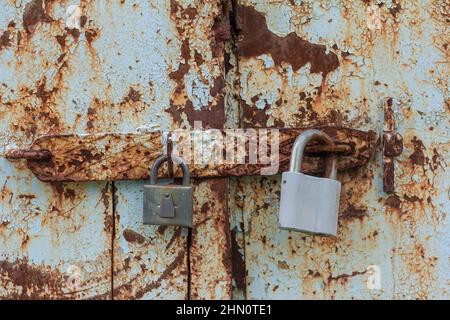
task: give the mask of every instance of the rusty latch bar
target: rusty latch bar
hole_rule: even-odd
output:
[[[49,161],[52,157],[52,153],[48,150],[38,150],[16,149],[10,149],[5,152],[5,158],[9,159],[10,160],[18,160],[23,159],[35,161]]]
[[[394,162],[394,158],[398,156],[402,153],[403,149],[403,137],[399,133],[395,131],[395,118],[393,108],[393,98],[388,98],[384,106],[384,129],[382,137],[383,168],[383,191],[387,193],[392,193],[395,189],[395,183]]]
[[[158,156],[166,152],[167,142],[167,133],[160,131],[121,134],[113,133],[80,135],[72,134],[43,136],[34,141],[29,150],[12,150],[7,153],[6,157],[10,159],[26,158],[29,169],[41,180],[46,182],[59,181],[99,181],[148,179],[151,165]],[[302,171],[308,173],[319,173],[323,171],[323,155],[329,152],[334,152],[338,154],[338,170],[345,170],[367,164],[369,160],[376,150],[376,134],[372,131],[366,132],[349,128],[324,126],[314,127],[322,130],[330,136],[337,143],[335,147],[326,147],[319,145],[309,145],[302,166]],[[228,162],[204,163],[188,162],[191,177],[198,178],[255,175],[267,174],[262,171],[270,164],[258,162],[254,163],[250,162],[247,154],[244,162]],[[278,136],[279,150],[273,151],[271,143],[272,135],[269,133],[267,144],[269,148],[265,151],[271,160],[273,155],[277,153],[276,170],[273,174],[286,170],[289,162],[292,145],[296,137],[307,128],[284,128],[276,129]],[[253,129],[257,136],[264,130],[270,131],[275,128],[266,129]],[[212,135],[212,130],[206,130],[202,131],[206,137]],[[208,140],[203,142],[207,149],[213,144]],[[228,130],[214,130],[225,136]],[[184,143],[173,141],[175,148]],[[174,176],[180,176],[179,170],[174,170]],[[162,174],[167,174],[167,167],[163,167]],[[248,151],[248,141],[246,147]]]
[[[52,157],[52,153],[48,150],[39,150],[17,149],[9,149],[5,154],[5,158],[12,160],[20,160],[43,161],[50,161]],[[333,146],[321,145],[314,145],[306,147],[305,154],[312,156],[322,156],[328,153],[332,153],[348,155],[351,154],[352,150],[351,146],[347,145],[342,145],[337,144]],[[170,164],[169,167],[169,177],[173,174],[170,169]],[[171,148],[168,149],[171,150]]]

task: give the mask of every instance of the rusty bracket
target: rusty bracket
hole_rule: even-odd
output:
[[[399,133],[395,131],[395,118],[393,108],[393,98],[388,98],[384,106],[384,129],[382,137],[383,170],[383,191],[387,193],[392,193],[395,189],[395,183],[394,162],[394,158],[398,156],[402,153],[403,149],[403,137]]]
[[[34,141],[29,150],[10,150],[4,156],[9,159],[26,159],[29,169],[41,180],[46,182],[61,181],[99,181],[148,179],[150,168],[156,158],[167,150],[167,133],[160,131],[141,133],[110,133],[79,135],[74,134],[42,136]],[[322,172],[324,167],[323,155],[330,152],[338,153],[338,170],[345,170],[365,165],[376,152],[376,133],[372,131],[366,132],[349,128],[325,126],[319,126],[315,128],[325,131],[335,142],[335,146],[331,147],[314,144],[309,145],[305,152],[305,158],[302,165],[302,171],[313,174]],[[272,142],[275,136],[272,132],[268,135],[266,155],[272,162],[250,162],[247,154],[245,161],[228,163],[224,161],[202,163],[188,162],[191,176],[199,178],[256,175],[265,174],[262,169],[274,164],[277,168],[272,174],[285,171],[288,166],[292,145],[296,137],[307,128],[284,128],[276,129],[278,140],[278,148],[272,150]],[[248,129],[258,136],[264,130],[271,132],[274,128]],[[173,149],[182,146],[186,141],[173,141]],[[229,134],[227,130],[214,130],[225,137]],[[214,143],[204,140],[202,144],[208,148]],[[206,136],[212,136],[212,130],[201,131]],[[173,171],[175,177],[180,176],[181,172],[177,169]],[[167,166],[162,169],[162,174],[167,174]],[[246,141],[245,148],[249,147],[250,142]]]

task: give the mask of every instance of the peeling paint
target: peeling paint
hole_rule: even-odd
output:
[[[151,161],[143,151],[149,148],[164,149],[159,138],[144,148],[130,148],[132,163],[116,158],[108,163],[103,156],[127,145],[104,137],[90,143],[96,148],[83,148],[76,145],[81,134],[118,133],[158,127],[158,131],[191,126],[200,119],[206,128],[245,127],[304,127],[324,125],[382,133],[383,100],[387,97],[398,97],[399,103],[394,113],[398,131],[404,138],[404,152],[395,159],[395,191],[389,195],[382,192],[381,152],[372,145],[360,150],[356,159],[346,159],[354,169],[339,173],[342,189],[338,240],[316,238],[277,229],[277,205],[280,193],[279,177],[243,177],[221,182],[196,181],[196,231],[192,236],[178,228],[141,225],[142,181],[43,183],[30,172],[26,162],[0,159],[0,242],[4,245],[0,254],[0,297],[7,299],[178,299],[191,298],[388,299],[448,299],[449,220],[448,127],[448,1],[378,1],[379,21],[368,23],[368,9],[375,1],[170,1],[134,2],[81,1],[79,7],[81,14],[76,24],[65,23],[69,2],[34,0],[14,3],[0,0],[0,152],[12,147],[24,150],[44,135],[62,135],[53,148],[62,148],[73,157],[69,167],[58,166],[61,175],[68,173],[83,180],[133,176],[145,178]],[[380,289],[369,289],[370,266],[380,267]],[[235,169],[235,175],[257,173],[256,168]],[[81,273],[77,281],[69,271]]]

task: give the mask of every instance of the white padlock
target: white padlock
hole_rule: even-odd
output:
[[[326,160],[326,166],[325,177],[317,177],[304,174],[300,172],[303,155],[306,146],[310,141],[317,140],[327,145],[334,145],[332,139],[322,131],[311,129],[305,131],[298,136],[294,143],[290,160],[289,171],[282,174],[281,195],[279,217],[279,226],[283,229],[298,231],[313,235],[324,236],[337,236],[339,205],[339,200],[341,187],[341,183],[336,180],[337,174],[337,170],[336,155],[330,154]]]

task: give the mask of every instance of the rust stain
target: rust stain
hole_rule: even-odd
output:
[[[59,45],[60,45],[61,49],[62,50],[64,51],[66,47],[66,34],[61,34],[63,35],[56,35],[55,38]]]
[[[167,230],[167,226],[163,225],[159,226],[158,225],[157,233],[162,236],[162,234],[163,236],[166,230]]]
[[[36,94],[37,97],[41,99],[42,103],[45,104],[50,98],[52,94],[56,92],[57,89],[56,88],[52,88],[49,92],[46,88],[46,77],[44,76],[39,82],[37,85]]]
[[[86,15],[81,15],[80,18],[80,27],[83,28],[84,28],[84,25],[85,27],[87,20],[88,22],[88,19]]]
[[[23,199],[29,199],[29,200],[37,198],[36,197],[36,196],[32,194],[20,194],[19,193],[18,198]]]
[[[53,110],[48,105],[44,104],[40,104],[34,108],[29,104],[22,105],[18,104],[17,111],[23,113],[23,115],[18,123],[11,123],[10,126],[11,130],[15,130],[17,132],[23,132],[27,138],[32,138],[36,136],[40,132],[45,132],[52,131],[57,132],[61,130],[61,126],[59,114]]]
[[[444,157],[440,154],[436,148],[433,148],[433,155],[431,159],[430,168],[430,170],[434,172],[440,168],[443,170],[445,170],[446,166],[446,162]]]
[[[203,58],[195,51],[192,53],[190,42],[193,39],[189,31],[195,28],[196,22],[198,15],[196,8],[188,7],[186,9],[179,5],[177,1],[171,0],[171,18],[175,23],[179,38],[181,42],[181,60],[177,69],[168,75],[175,82],[176,86],[170,101],[170,106],[165,111],[169,113],[176,124],[183,124],[183,114],[191,126],[197,121],[202,121],[206,128],[223,128],[225,121],[225,114],[223,88],[223,81],[224,61],[222,56],[218,56],[219,52],[222,52],[223,44],[221,41],[225,41],[226,33],[224,24],[218,23],[209,32],[208,37],[210,40],[212,53],[214,59],[219,59],[219,64],[221,68],[221,74],[215,78],[214,85],[211,89],[210,95],[217,98],[206,106],[195,108],[193,103],[187,96],[184,79],[194,63],[199,66],[204,63]],[[216,39],[216,35],[223,40]],[[214,60],[207,63],[213,64]]]
[[[401,4],[400,4],[399,0],[394,0],[391,7],[390,6],[389,11],[394,18],[397,18],[397,15],[401,12],[402,8]]]
[[[342,284],[347,282],[349,279],[350,278],[355,277],[353,276],[363,275],[367,273],[367,270],[363,270],[365,271],[354,271],[350,274],[341,274],[337,276],[334,276],[330,275],[327,280],[327,283],[328,285],[333,282],[337,282]]]
[[[79,38],[81,33],[80,32],[77,28],[65,28],[66,32],[72,36],[75,41],[78,41]]]
[[[219,203],[223,204],[221,212],[221,219],[219,222],[220,227],[218,231],[218,237],[221,241],[221,258],[220,260],[223,266],[224,274],[228,276],[229,274],[229,289],[231,295],[232,253],[230,233],[230,218],[228,206],[229,192],[229,179],[214,179],[209,182],[209,186]]]
[[[33,33],[38,23],[49,23],[53,21],[53,18],[46,13],[43,3],[43,0],[33,0],[25,6],[25,10],[23,16],[23,24],[24,28],[28,34]]]
[[[4,48],[11,46],[11,39],[10,41],[11,32],[9,30],[5,30],[0,37],[0,50],[2,50]]]
[[[203,107],[199,110],[195,109],[191,101],[187,100],[185,104],[181,107],[173,105],[165,110],[172,115],[173,120],[177,123],[182,123],[182,115],[185,114],[190,125],[193,126],[195,121],[200,121],[203,123],[210,123],[210,125],[205,125],[205,128],[215,128],[219,129],[224,127],[225,115],[223,105],[223,99],[220,99],[219,105],[211,108],[207,107]]]
[[[123,235],[126,241],[131,242],[135,242],[141,244],[145,243],[146,242],[146,238],[140,234],[130,229],[126,229],[123,231]]]
[[[183,89],[183,85],[180,80],[183,80],[185,75],[189,72],[190,68],[190,66],[188,62],[191,56],[190,51],[189,40],[185,39],[182,44],[181,49],[181,56],[184,60],[185,62],[179,64],[178,68],[177,70],[170,73],[169,72],[169,77],[176,82],[178,86],[177,87],[175,91],[176,93],[180,93]]]
[[[405,194],[403,198],[407,201],[412,202],[422,202],[422,199],[418,197],[415,195],[410,196],[406,194]]]
[[[228,206],[228,179],[213,179],[203,182],[194,182],[194,226],[190,243],[190,267],[191,282],[190,299],[203,299],[207,298],[212,299],[227,299],[231,298],[232,285],[232,260]],[[214,277],[210,276],[214,273]]]
[[[237,8],[237,25],[239,33],[242,35],[243,39],[238,45],[238,54],[243,57],[256,57],[262,54],[270,54],[277,66],[284,62],[291,64],[294,71],[309,63],[311,64],[311,73],[321,73],[325,79],[327,74],[339,67],[339,61],[335,53],[331,52],[326,53],[326,45],[313,44],[301,38],[294,32],[291,33],[284,37],[277,36],[268,29],[265,16],[252,7],[239,5]]]
[[[136,294],[136,298],[141,298],[143,295],[145,293],[159,287],[161,285],[162,281],[167,279],[171,276],[172,272],[178,268],[178,267],[184,263],[185,255],[185,251],[181,249],[177,256],[166,268],[161,274],[156,281],[152,282],[143,288],[139,290]]]
[[[12,262],[4,260],[0,262],[0,274],[2,278],[6,280],[16,288],[15,290],[9,290],[8,296],[3,298],[18,300],[16,299],[49,299],[56,298],[61,299],[73,298],[72,295],[64,296],[63,291],[67,278],[57,271],[51,269],[44,266],[36,266],[29,263],[27,259],[23,259]]]
[[[395,209],[399,209],[400,208],[402,203],[400,199],[397,195],[391,195],[385,200],[385,204],[391,208]]]
[[[239,250],[240,248],[236,238],[236,231],[232,228],[230,237],[231,243],[231,249],[232,271],[232,276],[235,281],[236,289],[241,291],[245,291],[246,283],[246,272],[245,261],[243,256]]]
[[[51,88],[47,88],[47,79],[45,75],[39,80],[38,80],[34,89],[24,87],[20,88],[20,94],[26,97],[22,99],[15,101],[14,104],[17,120],[13,121],[8,124],[10,130],[22,134],[27,138],[34,138],[38,133],[43,134],[51,131],[57,133],[64,129],[59,112],[55,107],[54,109],[55,95],[59,90],[58,84]],[[56,78],[60,77],[59,73]]]
[[[363,207],[355,207],[355,205],[354,204],[350,204],[342,213],[339,217],[345,220],[360,219],[361,219],[367,216],[367,208]]]
[[[213,28],[215,35],[215,40],[219,42],[228,41],[232,39],[232,33],[231,28],[230,19],[227,15],[217,20],[216,20],[213,26]]]
[[[90,45],[98,36],[98,32],[96,30],[92,29],[89,29],[85,31],[85,35],[86,39]]]
[[[197,51],[195,51],[194,54],[194,58],[197,65],[198,66],[200,66],[205,62],[201,54]]]
[[[268,121],[271,116],[266,112],[272,109],[270,105],[266,103],[265,107],[262,109],[257,108],[255,105],[250,106],[245,103],[246,102],[240,101],[243,106],[243,116],[246,121],[245,127],[263,127],[267,126]],[[274,127],[283,127],[285,126],[283,121],[279,119],[274,119]],[[259,99],[256,98],[251,100],[255,103]]]
[[[147,293],[158,288],[163,285],[163,281],[169,279],[174,271],[182,264],[183,266],[186,255],[186,250],[180,250],[174,260],[168,264],[166,268],[155,281],[152,281],[144,286],[138,286],[138,288],[133,296],[127,296],[127,299],[139,299],[143,297]],[[129,282],[122,284],[118,286],[113,289],[113,296],[120,298],[121,294],[126,292],[130,292],[135,283],[138,279],[133,277]]]
[[[134,88],[130,87],[129,93],[127,95],[124,99],[124,102],[130,102],[128,101],[136,102],[140,101],[141,97],[141,94],[136,90]]]
[[[170,249],[177,239],[181,236],[182,228],[180,227],[176,227],[176,229],[171,238],[167,243],[165,249],[166,251]],[[164,226],[165,227],[167,228],[167,226]],[[164,227],[163,226],[159,226],[162,227]],[[159,228],[158,230],[160,230]]]
[[[413,148],[414,148],[413,152],[410,156],[409,158],[411,162],[413,165],[424,166],[426,161],[426,158],[424,153],[425,149],[425,147],[421,140],[420,140],[416,137],[415,136],[412,140]]]
[[[289,268],[289,266],[286,261],[279,260],[277,263],[278,268],[284,270],[288,270]]]
[[[75,190],[71,189],[66,187],[64,190],[64,196],[69,199],[73,201],[74,199],[75,201],[76,195]]]

